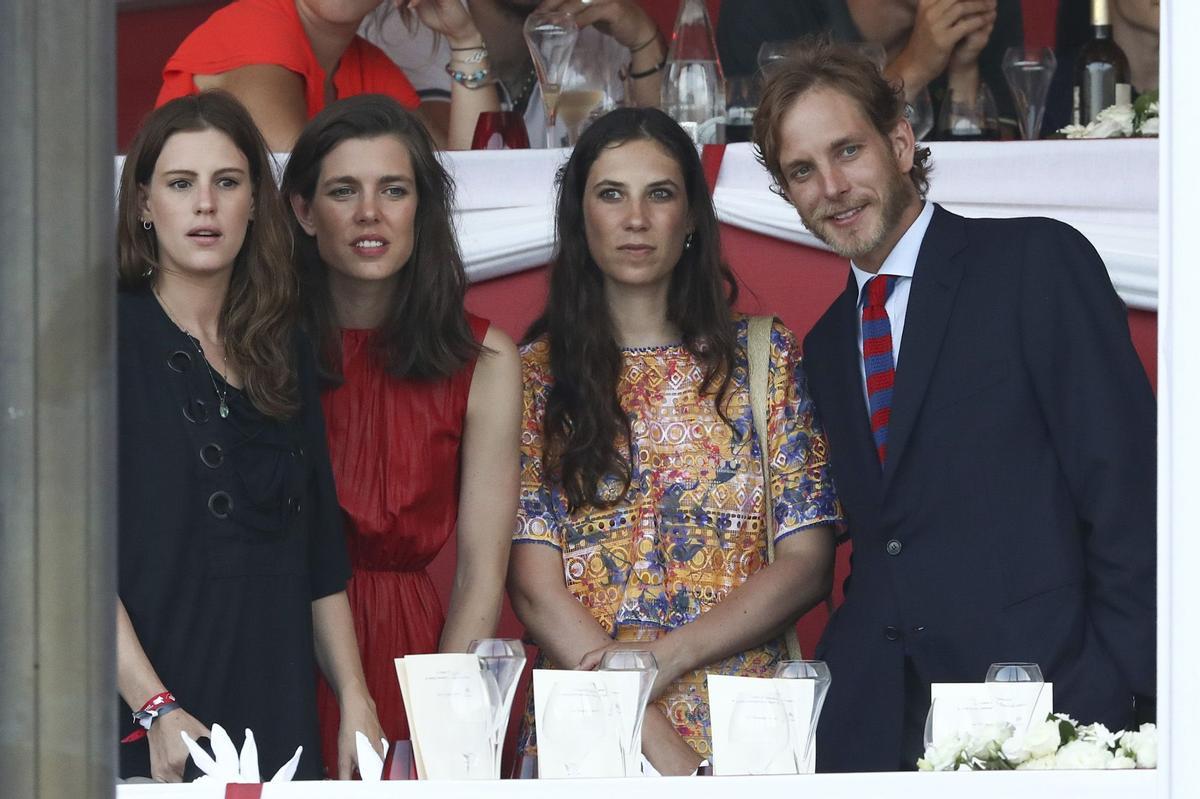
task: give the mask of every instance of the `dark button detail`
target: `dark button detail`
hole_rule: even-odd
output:
[[[205,424],[209,419],[209,412],[207,407],[203,400],[192,398],[184,403],[182,407],[183,414],[188,421],[197,424]]]
[[[201,460],[207,467],[215,469],[221,466],[223,462],[223,450],[217,443],[210,443],[201,447],[199,454]]]
[[[913,633],[922,633],[927,629],[925,625],[921,625],[910,628]]]
[[[884,637],[890,641],[897,641],[900,637],[900,632],[898,628],[890,625],[884,628]]]
[[[896,556],[901,553],[903,546],[899,540],[895,539],[891,539],[886,544],[886,551],[891,556]]]
[[[232,509],[232,501],[229,495],[223,491],[216,491],[210,497],[208,501],[208,506],[211,513],[218,519],[227,519]]]
[[[168,357],[167,362],[170,369],[178,373],[184,373],[192,366],[192,359],[191,354],[183,350],[177,350]]]
[[[288,508],[295,514],[299,514],[302,507],[301,499],[297,497],[289,497],[287,501]]]

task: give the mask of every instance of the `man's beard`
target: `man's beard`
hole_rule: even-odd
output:
[[[878,220],[875,227],[850,238],[838,235],[827,220],[828,216],[853,208],[858,203],[853,201],[838,207],[823,205],[816,210],[810,219],[801,214],[802,220],[808,230],[840,256],[852,260],[876,250],[897,226],[913,196],[914,188],[906,175],[897,170],[892,175],[880,197]]]

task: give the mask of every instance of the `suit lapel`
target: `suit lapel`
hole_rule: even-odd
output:
[[[919,251],[908,303],[896,374],[888,436],[888,454],[883,473],[883,490],[888,490],[911,437],[941,346],[963,268],[955,257],[967,245],[963,219],[935,206],[934,214]]]

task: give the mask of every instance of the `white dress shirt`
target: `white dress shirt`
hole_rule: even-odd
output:
[[[934,204],[925,201],[921,212],[894,247],[879,269],[878,274],[897,276],[892,293],[884,305],[891,324],[893,362],[897,370],[899,366],[899,357],[902,337],[912,280],[919,251],[933,214]],[[863,287],[875,274],[861,269],[851,261],[851,269],[857,283],[859,295],[856,330],[859,355],[859,366],[864,396],[870,409],[863,356],[863,340],[861,322],[861,312],[864,294]]]

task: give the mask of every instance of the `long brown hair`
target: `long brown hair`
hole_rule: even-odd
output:
[[[815,88],[828,88],[844,94],[855,102],[880,135],[887,137],[904,116],[905,104],[903,86],[889,83],[873,60],[854,46],[834,43],[825,37],[809,37],[793,49],[789,58],[772,66],[771,75],[764,86],[753,122],[753,139],[757,158],[772,176],[772,191],[787,199],[783,188],[786,183],[780,162],[780,130],[783,118],[798,98]],[[913,164],[907,176],[920,197],[925,198],[929,188],[929,175],[932,170],[929,147],[915,148]]]
[[[124,289],[152,289],[159,271],[156,233],[143,228],[140,217],[140,191],[149,184],[164,145],[174,133],[216,130],[228,136],[249,162],[255,215],[236,259],[218,323],[228,362],[242,378],[245,393],[255,407],[265,415],[285,420],[299,409],[294,353],[294,321],[298,286],[290,263],[291,241],[284,204],[275,183],[270,156],[263,139],[245,108],[228,93],[214,90],[172,100],[149,114],[132,142],[122,170],[118,199],[117,249],[119,285]]]
[[[627,491],[632,481],[631,425],[616,393],[623,361],[604,294],[603,276],[590,251],[585,234],[583,199],[591,166],[604,151],[630,141],[649,140],[661,145],[678,163],[683,174],[689,211],[694,225],[692,239],[672,271],[667,298],[667,318],[681,330],[683,344],[705,367],[700,393],[711,393],[718,414],[729,423],[723,409],[738,348],[730,309],[737,297],[737,286],[730,269],[721,260],[719,229],[700,160],[691,139],[669,116],[654,108],[623,108],[602,116],[583,133],[560,174],[556,225],[558,246],[551,269],[546,309],[525,334],[526,343],[543,335],[548,338],[553,385],[549,394],[543,422],[544,460],[547,479],[560,484],[572,511],[586,505],[601,507],[614,504],[620,497],[601,496],[601,484],[615,475]]]
[[[448,376],[462,368],[483,349],[473,336],[463,308],[467,279],[451,224],[454,189],[452,178],[438,160],[433,142],[421,121],[390,98],[382,95],[358,95],[331,103],[308,123],[293,148],[282,182],[284,196],[312,203],[324,158],[344,140],[394,136],[406,146],[413,165],[418,203],[415,217],[412,253],[400,272],[386,317],[378,328],[373,350],[384,367],[395,377],[434,378]],[[331,382],[341,382],[341,341],[328,284],[327,267],[321,259],[315,237],[308,234],[292,219],[301,284],[303,321],[317,346],[322,377]]]

